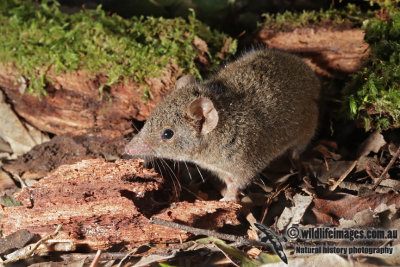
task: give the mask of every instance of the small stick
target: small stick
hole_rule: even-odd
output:
[[[136,248],[126,254],[121,260],[117,266],[117,267],[121,267],[123,262],[131,255],[136,253],[138,249]]]
[[[281,192],[285,190],[289,187],[290,183],[286,183],[285,185],[279,188],[274,192],[273,192],[271,196],[269,196],[264,206],[266,207],[263,213],[263,215],[261,221],[262,222],[264,222],[266,218],[268,211],[269,207],[271,204],[273,199],[278,196]]]
[[[15,262],[21,260],[26,259],[31,256],[40,245],[50,239],[53,239],[59,232],[61,230],[62,224],[59,224],[56,229],[53,233],[46,236],[35,243],[33,247],[24,254],[20,256],[14,258],[8,259],[0,263],[4,264],[3,265],[8,263]]]
[[[95,258],[96,254],[97,253],[71,253],[67,254],[63,254],[59,257],[65,261],[72,261],[85,259],[89,260],[93,260]],[[101,260],[119,260],[123,259],[126,255],[128,253],[124,252],[105,252],[101,254],[100,259]]]
[[[96,254],[94,258],[89,267],[96,267],[101,257],[102,252],[101,250],[97,250]]]
[[[229,256],[229,255],[220,248],[218,246],[214,246],[221,252],[222,252],[222,253],[229,261],[230,262],[236,267],[241,267],[235,263]]]
[[[21,184],[21,188],[23,188],[28,187],[25,181],[17,174],[12,174],[16,177],[17,177],[18,180]]]
[[[399,147],[387,166],[386,167],[382,173],[379,177],[378,179],[372,187],[372,188],[370,189],[375,190],[382,181],[382,180],[386,178],[386,175],[388,171],[392,166],[395,162],[399,156],[400,154],[400,145]]]
[[[355,160],[352,164],[340,177],[329,189],[330,191],[334,191],[343,180],[348,176],[350,172],[354,169],[358,162],[358,160]]]
[[[155,224],[172,228],[186,231],[192,233],[196,235],[202,235],[215,237],[220,239],[227,240],[235,242],[237,246],[241,246],[246,245],[253,246],[270,247],[270,245],[254,240],[250,240],[245,238],[241,236],[232,235],[220,233],[210,230],[202,229],[184,225],[173,222],[168,221],[158,218],[152,217],[149,221]]]

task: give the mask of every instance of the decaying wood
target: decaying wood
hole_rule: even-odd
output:
[[[161,101],[162,97],[171,91],[181,70],[176,64],[170,63],[162,72],[159,78],[147,78],[146,83],[151,94],[151,98],[144,102],[142,98],[144,85],[130,81],[125,83],[121,82],[103,90],[103,98],[100,97],[99,86],[106,81],[105,77],[95,77],[91,74],[84,71],[78,71],[71,73],[53,74],[50,70],[46,76],[53,82],[45,88],[48,94],[39,98],[31,94],[26,94],[20,89],[25,87],[29,81],[24,81],[16,70],[10,66],[0,65],[0,86],[11,101],[16,112],[34,126],[40,130],[56,134],[72,133],[76,135],[91,132],[102,131],[103,135],[108,135],[114,137],[132,131],[131,119],[143,120],[147,118],[156,105]]]
[[[23,155],[19,156],[16,160],[4,162],[2,168],[15,177],[19,176],[23,179],[38,179],[43,177],[60,166],[66,164],[73,164],[80,161],[88,159],[103,158],[110,160],[114,160],[121,157],[124,152],[124,147],[128,141],[123,135],[116,138],[109,138],[105,136],[97,136],[84,134],[77,136],[69,135],[60,135],[53,138],[49,141],[36,146],[28,152]]]
[[[340,77],[346,74],[352,73],[358,70],[362,67],[362,58],[368,56],[368,45],[364,40],[364,31],[360,29],[337,29],[333,27],[307,27],[299,28],[289,31],[282,31],[278,32],[266,27],[259,32],[256,40],[269,47],[296,53],[302,57],[315,71],[321,75],[331,77]]]
[[[20,229],[25,229],[43,237],[54,231],[56,225],[63,224],[62,229],[55,239],[74,241],[78,248],[82,246],[94,250],[105,250],[112,247],[122,247],[131,248],[150,243],[168,243],[186,240],[193,235],[185,231],[152,224],[148,220],[153,216],[164,220],[177,222],[205,229],[214,230],[222,227],[226,224],[238,225],[237,216],[241,205],[227,202],[211,201],[197,201],[193,203],[182,202],[172,204],[168,202],[172,190],[168,188],[168,183],[157,173],[144,167],[142,160],[119,160],[114,163],[99,159],[81,161],[72,165],[63,165],[32,186],[24,188],[16,197],[24,206],[4,208],[0,224],[4,235],[8,235]]]

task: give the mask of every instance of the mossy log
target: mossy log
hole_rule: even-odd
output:
[[[132,119],[145,120],[161,99],[173,89],[176,80],[181,71],[177,65],[170,63],[162,72],[162,76],[157,78],[149,78],[145,80],[151,95],[145,102],[142,98],[144,89],[142,84],[133,82],[117,83],[105,88],[101,96],[98,88],[105,78],[99,76],[93,77],[89,72],[79,71],[57,75],[49,73],[48,78],[54,82],[46,87],[47,95],[39,98],[32,94],[27,94],[22,91],[26,86],[16,70],[0,65],[0,85],[18,114],[38,129],[55,134],[72,133],[76,135],[80,134],[101,132],[102,136],[116,137],[133,131]]]

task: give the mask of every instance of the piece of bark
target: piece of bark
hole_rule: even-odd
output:
[[[13,175],[18,175],[23,179],[38,179],[44,177],[51,171],[64,164],[72,164],[86,159],[103,158],[110,160],[120,158],[124,151],[124,147],[128,141],[124,136],[113,138],[83,134],[79,136],[73,136],[69,135],[60,135],[55,137],[49,141],[36,146],[31,150],[15,160],[4,163],[2,168]]]
[[[102,131],[103,135],[114,137],[133,131],[130,119],[145,120],[161,99],[173,89],[177,77],[181,72],[180,68],[172,62],[164,68],[159,78],[145,78],[151,96],[147,101],[143,101],[142,97],[144,89],[143,85],[132,81],[120,82],[104,89],[102,98],[100,95],[99,86],[107,81],[104,77],[99,76],[93,77],[93,74],[81,70],[70,73],[53,74],[51,70],[46,75],[52,83],[46,87],[47,95],[39,98],[31,94],[21,93],[21,84],[27,83],[11,65],[5,66],[0,63],[0,84],[18,114],[40,130],[56,134],[74,133],[75,135]]]
[[[56,239],[71,239],[78,247],[86,247],[94,250],[120,247],[132,248],[148,243],[169,243],[187,239],[193,235],[180,230],[155,225],[149,222],[150,217],[155,216],[170,221],[174,221],[192,226],[215,230],[225,224],[238,225],[237,216],[241,206],[234,203],[214,201],[198,201],[194,203],[184,202],[170,205],[169,201],[172,190],[159,174],[145,168],[142,160],[119,160],[114,163],[99,159],[84,160],[72,165],[63,165],[31,187],[27,187],[14,197],[24,204],[18,207],[5,207],[0,223],[3,234],[8,235],[20,229],[26,229],[42,237],[54,231],[57,225],[62,223],[63,227]]]
[[[360,29],[344,29],[332,27],[301,27],[288,31],[281,31],[279,32],[268,27],[264,27],[257,35],[257,41],[269,47],[295,53],[302,57],[306,63],[310,65],[318,74],[329,77],[341,78],[350,73],[358,71],[362,66],[362,58],[368,57],[368,45],[364,40],[364,31]]]
[[[36,129],[21,121],[12,109],[10,104],[7,103],[4,94],[0,89],[0,152],[4,152],[13,153],[16,155],[20,155],[27,152],[34,146],[41,143],[49,140],[48,136],[42,133]]]
[[[26,230],[19,230],[1,239],[0,240],[0,254],[3,254],[12,249],[18,249],[23,247],[29,243],[34,237],[35,235]]]

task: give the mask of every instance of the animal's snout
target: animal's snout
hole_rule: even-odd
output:
[[[132,144],[130,143],[125,146],[125,153],[129,155],[139,155],[149,153],[151,150],[149,145],[145,143],[136,143]]]

